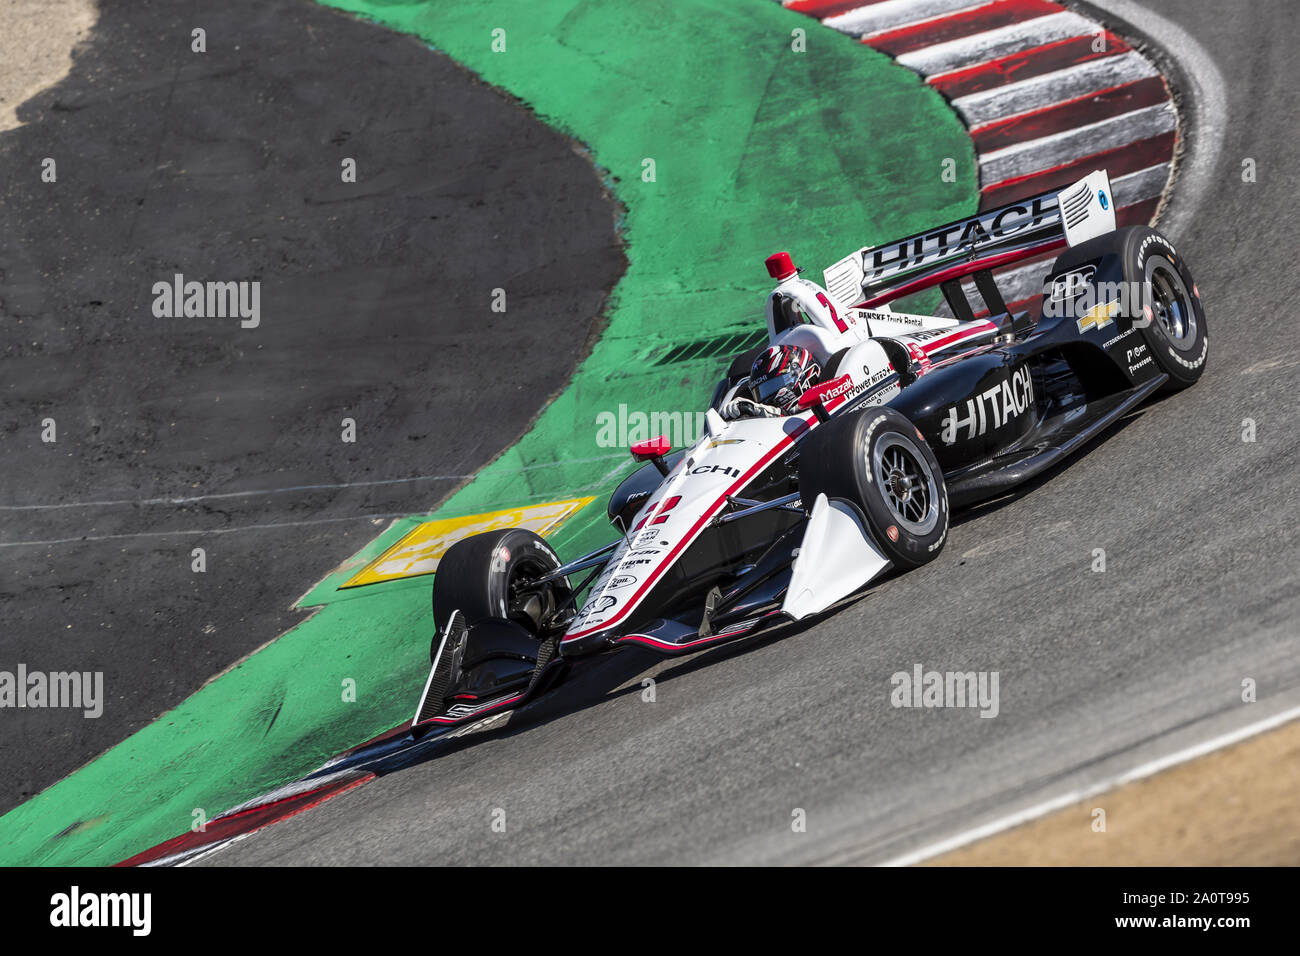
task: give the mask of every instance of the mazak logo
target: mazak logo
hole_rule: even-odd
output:
[[[833,382],[831,387],[821,393],[821,399],[823,403],[847,393],[853,388],[852,376],[846,374],[840,377]]]
[[[991,422],[993,429],[1000,428],[1026,411],[1033,403],[1032,377],[1027,366],[1021,366],[1006,380],[977,395],[967,399],[964,406],[952,406],[947,412],[942,423],[941,437],[945,444],[952,445],[958,440],[959,432],[965,431],[964,439],[969,440],[987,433]]]
[[[73,885],[68,893],[56,893],[51,898],[50,926],[58,928],[97,927],[131,927],[133,936],[148,936],[151,931],[151,893],[82,893],[77,885]]]

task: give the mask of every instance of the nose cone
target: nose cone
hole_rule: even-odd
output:
[[[768,257],[765,261],[766,266],[770,276],[778,281],[782,281],[796,274],[797,271],[788,252],[778,252]]]

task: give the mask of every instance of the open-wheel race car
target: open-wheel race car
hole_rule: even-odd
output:
[[[663,437],[632,446],[643,466],[620,484],[607,504],[615,541],[565,563],[539,535],[520,529],[487,532],[458,541],[444,555],[434,577],[432,667],[417,706],[412,728],[417,737],[513,707],[557,683],[573,659],[633,644],[675,656],[829,611],[889,569],[909,570],[936,558],[944,546],[951,508],[1000,495],[1060,461],[1159,391],[1179,390],[1197,381],[1207,361],[1207,328],[1198,290],[1184,260],[1165,237],[1145,225],[1117,229],[1107,174],[1097,170],[1076,184],[892,242],[860,249],[825,270],[823,287],[801,277],[785,252],[766,260],[776,285],[767,298],[768,345],[738,357],[717,387],[698,442],[674,453]],[[1045,275],[1041,318],[1008,313],[991,269],[1061,250]],[[888,303],[939,285],[952,317],[895,312]],[[970,278],[988,316],[976,317],[964,279]]]

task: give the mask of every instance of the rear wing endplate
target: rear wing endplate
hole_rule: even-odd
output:
[[[1115,207],[1106,170],[1095,170],[1076,183],[908,237],[872,247],[863,247],[824,270],[825,288],[839,308],[873,308],[900,297],[1066,246],[1073,246],[1116,229]]]

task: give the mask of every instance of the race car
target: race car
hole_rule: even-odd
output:
[[[607,503],[613,542],[565,563],[541,536],[519,528],[465,537],[447,550],[434,576],[432,666],[412,719],[417,738],[509,709],[556,685],[577,658],[636,644],[672,656],[755,635],[836,608],[886,572],[911,570],[938,557],[945,543],[951,508],[999,496],[1065,458],[1158,392],[1180,390],[1198,381],[1209,353],[1201,296],[1186,263],[1166,237],[1145,225],[1117,229],[1109,177],[1100,169],[1069,186],[884,244],[859,249],[823,271],[823,286],[802,277],[787,252],[768,257],[767,346],[737,357],[716,388],[699,441],[675,452],[663,436],[634,445],[630,452],[643,465],[620,484]],[[1041,317],[1008,313],[991,270],[1060,249],[1044,280]],[[939,286],[951,316],[913,314],[891,308],[901,296]],[[977,317],[966,278],[985,306]]]

